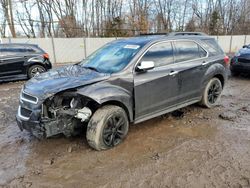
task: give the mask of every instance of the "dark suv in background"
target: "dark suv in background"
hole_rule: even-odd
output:
[[[248,45],[244,45],[242,49],[239,50],[231,60],[230,68],[232,76],[236,76],[242,73],[250,74],[250,44]]]
[[[87,125],[86,137],[90,146],[98,150],[107,149],[118,145],[127,135],[130,123],[138,123],[175,110],[195,103],[199,103],[206,107],[211,108],[217,104],[227,79],[226,72],[229,59],[220,48],[214,38],[201,34],[194,36],[190,34],[183,36],[179,35],[140,37],[118,40],[107,44],[95,52],[86,59],[76,64],[52,70],[31,79],[23,86],[20,97],[20,104],[17,115],[17,123],[21,130],[26,129],[39,138],[48,137],[62,133],[66,136],[74,135],[77,129]]]
[[[3,43],[5,44],[0,44],[0,81],[9,81],[13,80],[24,79],[33,77],[37,74],[44,72],[45,72],[49,69],[53,68],[49,59],[49,55],[46,52],[36,45],[32,44],[10,43]]]

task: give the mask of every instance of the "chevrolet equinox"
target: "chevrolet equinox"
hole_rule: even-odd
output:
[[[89,145],[96,150],[101,150],[111,148],[122,142],[126,137],[130,124],[135,124],[198,102],[208,108],[215,106],[219,99],[227,78],[226,73],[229,60],[217,43],[215,39],[204,34],[194,35],[182,35],[178,34],[163,36],[146,36],[117,40],[107,44],[79,63],[55,69],[36,76],[27,82],[23,87],[20,96],[20,103],[16,117],[18,125],[21,130],[26,129],[39,138],[45,138],[60,134],[71,136],[83,126],[87,126],[86,137]]]

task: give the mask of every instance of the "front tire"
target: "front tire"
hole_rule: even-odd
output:
[[[212,78],[207,84],[205,90],[204,90],[201,102],[202,105],[208,108],[212,108],[212,107],[216,106],[220,98],[222,91],[223,90],[221,81],[217,78]]]
[[[128,132],[129,127],[129,123],[127,115],[125,111],[121,107],[112,105],[108,105],[102,107],[95,112],[91,118],[88,124],[87,131],[86,135],[88,143],[91,147],[97,150],[104,150],[109,149],[121,143],[125,138]]]
[[[31,65],[33,66],[29,67],[28,72],[28,77],[29,79],[32,78],[37,75],[41,73],[46,72],[46,71],[45,67],[44,67],[40,65]]]

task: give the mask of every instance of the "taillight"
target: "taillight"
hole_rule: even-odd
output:
[[[230,58],[227,56],[225,56],[224,59],[224,63],[228,65],[230,61]]]
[[[46,53],[44,55],[43,53],[43,57],[46,59],[49,59],[49,55]]]

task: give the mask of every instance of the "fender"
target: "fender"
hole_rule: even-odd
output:
[[[217,60],[216,63],[211,65],[206,71],[203,77],[202,86],[203,84],[203,89],[205,88],[208,81],[212,78],[216,76],[217,76],[221,79],[223,79],[223,84],[222,82],[223,86],[224,86],[227,80],[227,76],[226,71],[227,73],[226,67],[222,65],[221,60]]]
[[[27,66],[28,66],[35,63],[39,64],[44,65],[43,61],[45,60],[43,59],[42,55],[37,55],[39,56],[31,57],[27,57],[27,61],[25,61],[24,65]]]
[[[124,110],[128,113],[128,114],[130,121],[133,121],[133,103],[132,92],[121,87],[116,85],[113,85],[107,82],[99,82],[99,83],[88,85],[82,88],[78,88],[77,93],[81,95],[89,98],[95,101],[99,104],[101,105],[105,103],[113,102],[117,102],[127,109]]]

